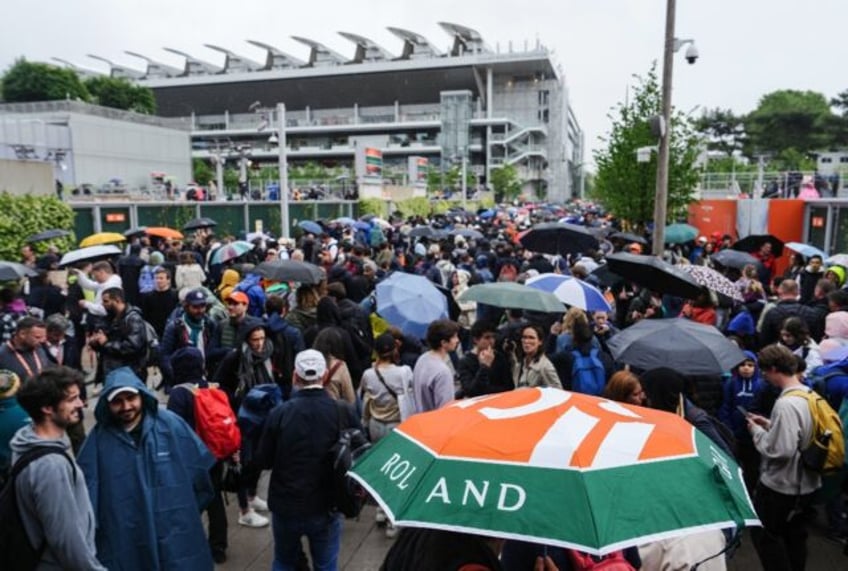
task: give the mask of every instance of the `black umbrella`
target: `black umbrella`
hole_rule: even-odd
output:
[[[15,281],[25,277],[30,277],[37,276],[38,272],[31,268],[22,264],[16,262],[0,261],[0,281]]]
[[[733,250],[745,252],[758,252],[764,243],[772,243],[772,252],[774,256],[778,257],[783,254],[784,242],[778,238],[770,234],[763,234],[759,235],[750,235],[737,241],[731,246]]]
[[[68,231],[60,229],[52,229],[34,234],[26,238],[25,243],[33,243],[58,238],[66,237],[72,234]]]
[[[759,260],[749,253],[730,249],[725,249],[710,255],[711,261],[725,267],[730,268],[742,269],[747,265],[752,264],[759,267],[760,265]]]
[[[609,270],[627,279],[654,291],[690,299],[698,297],[702,292],[702,286],[696,282],[693,278],[681,270],[654,256],[632,254],[620,252],[606,257]]]
[[[293,260],[274,260],[260,263],[251,272],[271,280],[278,281],[292,281],[307,284],[319,284],[326,276],[323,270],[314,264]]]
[[[457,236],[461,236],[465,238],[477,240],[484,238],[484,235],[479,231],[474,229],[468,228],[462,229],[454,229],[449,232],[450,235]]]
[[[610,240],[615,239],[620,240],[631,243],[634,242],[644,245],[648,245],[648,241],[643,237],[632,233],[624,232],[615,232],[608,237]]]
[[[409,236],[415,238],[420,238],[437,239],[445,237],[448,234],[443,230],[434,228],[430,226],[418,226],[409,231]]]
[[[730,370],[746,358],[743,352],[732,342],[727,339],[715,327],[679,318],[645,319],[625,329],[610,339],[608,346],[613,356],[617,361],[645,371],[660,367],[667,367],[686,375],[710,375],[721,374]]]
[[[603,264],[591,272],[590,271],[589,278],[594,277],[598,284],[604,287],[614,287],[625,279],[613,272],[612,272],[607,264]]]
[[[520,239],[521,244],[531,251],[556,255],[564,255],[576,253],[584,253],[590,250],[597,250],[599,246],[598,239],[585,227],[571,224],[554,222],[536,224],[526,233]]]
[[[147,226],[140,226],[142,227],[131,228],[123,232],[123,235],[128,238],[135,236],[144,234],[147,230]]]
[[[192,220],[185,224],[182,229],[188,231],[217,226],[217,222],[211,218],[205,217],[200,217]]]

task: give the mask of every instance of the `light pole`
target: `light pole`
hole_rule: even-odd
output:
[[[284,103],[278,103],[277,107],[278,123],[278,156],[280,196],[281,230],[282,237],[288,239],[290,235],[289,212],[289,197],[288,192],[286,126],[286,109]]]

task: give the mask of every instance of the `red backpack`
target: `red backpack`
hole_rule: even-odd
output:
[[[567,549],[572,564],[572,568],[576,571],[635,571],[634,567],[625,559],[623,551],[616,551],[597,559],[592,556],[575,550]]]
[[[200,438],[207,446],[212,454],[219,460],[229,458],[241,448],[241,434],[237,422],[236,416],[231,407],[226,393],[218,388],[213,387],[205,388],[193,387],[195,427],[197,433]]]

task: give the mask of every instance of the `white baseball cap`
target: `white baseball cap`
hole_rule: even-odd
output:
[[[322,378],[327,370],[326,361],[323,354],[313,349],[308,349],[297,354],[295,358],[295,371],[299,378],[308,382],[313,382]]]

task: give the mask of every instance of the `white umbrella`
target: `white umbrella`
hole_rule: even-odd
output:
[[[68,252],[60,259],[60,265],[64,266],[87,260],[121,254],[121,250],[117,246],[111,245],[96,245]]]

